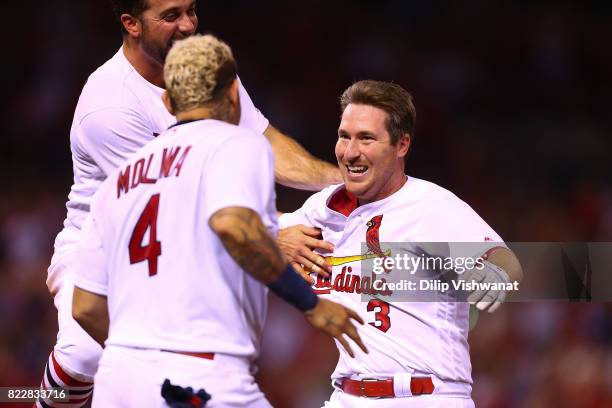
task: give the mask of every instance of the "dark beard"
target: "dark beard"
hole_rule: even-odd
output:
[[[148,28],[146,24],[143,24],[142,39],[142,47],[146,54],[162,66],[164,65],[166,57],[169,51],[175,40],[173,39],[168,42],[164,47],[159,46],[156,44],[148,41]]]
[[[156,46],[145,41],[143,41],[143,48],[147,55],[158,63],[163,66],[165,61],[165,59],[169,50],[170,46],[164,48]]]

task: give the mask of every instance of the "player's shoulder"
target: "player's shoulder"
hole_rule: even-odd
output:
[[[459,211],[473,211],[471,207],[454,193],[446,188],[439,185],[433,182],[413,177],[409,177],[408,181],[404,190],[408,200],[414,202],[433,213],[440,214],[449,213]]]
[[[231,154],[237,160],[246,160],[249,155],[262,155],[267,156],[272,160],[272,153],[270,144],[264,136],[248,129],[225,122],[213,119],[204,119],[185,122],[179,122],[171,127],[156,139],[157,143],[167,144],[179,143],[191,145],[193,149],[207,156],[220,154],[224,157]]]
[[[279,227],[284,228],[294,225],[303,224],[319,227],[324,227],[333,221],[333,213],[327,210],[328,203],[335,192],[339,192],[344,188],[344,184],[335,184],[327,187],[309,196],[303,204],[296,210],[292,212],[283,213],[279,218]]]
[[[421,193],[420,205],[421,217],[436,225],[442,225],[447,227],[454,224],[458,229],[471,227],[484,221],[472,206],[449,190],[432,182],[417,179],[415,183],[418,187]]]
[[[434,234],[430,239],[436,240],[442,236],[445,241],[466,242],[479,242],[487,237],[496,241],[502,241],[499,236],[484,220],[472,206],[449,190],[431,182],[417,179],[414,184],[421,193],[421,205],[418,209],[419,216],[428,227],[428,233]]]
[[[216,120],[212,120],[210,121],[213,126],[217,126],[222,129],[224,133],[226,133],[228,138],[233,138],[240,141],[247,140],[250,142],[258,144],[258,143],[262,143],[269,144],[267,140],[263,134],[258,133],[247,127],[235,125],[230,123],[225,122]]]
[[[407,181],[405,191],[411,196],[420,201],[428,202],[445,201],[453,202],[457,200],[461,201],[453,192],[433,182],[426,180],[410,176]]]
[[[139,92],[138,80],[136,71],[129,63],[120,49],[117,53],[94,71],[88,78],[83,88],[78,102],[76,111],[79,117],[84,117],[93,112],[106,109],[133,109],[140,110],[142,102],[138,96]]]
[[[318,192],[313,194],[311,197],[314,197],[318,200],[324,201],[327,205],[327,203],[335,193],[337,193],[346,188],[343,182],[339,184],[333,184],[326,187]]]
[[[273,155],[270,143],[264,135],[256,132],[247,127],[239,126],[224,122],[214,121],[216,125],[222,127],[226,138],[225,143],[229,143],[237,149],[239,149],[246,154],[265,154],[269,156]]]
[[[269,147],[269,144],[264,136],[244,127],[239,126],[223,121],[212,119],[207,119],[203,120],[197,120],[185,123],[178,122],[176,126],[171,127],[169,130],[176,128],[178,135],[184,134],[210,144],[221,145],[229,142],[233,144],[244,144],[248,146],[256,146],[260,145]]]
[[[345,188],[344,184],[342,183],[340,184],[334,184],[327,187],[319,191],[314,193],[309,197],[308,197],[303,206],[305,208],[309,207],[314,208],[324,209],[328,204],[334,194],[339,192]]]

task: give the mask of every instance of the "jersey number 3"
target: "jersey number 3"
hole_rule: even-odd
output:
[[[389,318],[390,307],[388,303],[378,299],[373,299],[368,302],[367,307],[367,311],[370,312],[375,311],[375,322],[370,322],[369,324],[385,333],[388,331],[391,326],[390,316]]]
[[[150,198],[138,220],[134,228],[129,244],[129,251],[130,265],[144,261],[148,261],[148,268],[149,276],[153,276],[157,274],[158,266],[158,258],[161,253],[161,242],[157,240],[157,223],[160,194],[155,194]],[[147,246],[143,245],[144,236],[147,230],[149,230],[149,237]]]

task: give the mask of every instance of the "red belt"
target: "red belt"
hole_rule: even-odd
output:
[[[365,397],[369,397],[388,398],[395,397],[393,379],[389,379],[379,380],[373,379],[355,380],[344,377],[341,381],[341,389],[346,393],[354,396]],[[412,395],[416,396],[426,394],[432,394],[435,388],[431,377],[412,377],[410,387]]]
[[[188,352],[169,350],[162,350],[160,351],[174,353],[188,356],[195,357],[212,360],[214,359],[215,353],[208,353],[192,352]]]

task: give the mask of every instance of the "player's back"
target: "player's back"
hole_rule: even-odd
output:
[[[264,320],[266,304],[266,289],[237,266],[208,225],[209,216],[224,207],[248,207],[259,213],[265,225],[274,233],[276,226],[273,181],[273,162],[271,150],[263,136],[217,120],[201,120],[174,126],[139,151],[108,178],[95,196],[92,213],[100,233],[108,266],[108,300],[111,323],[107,344],[124,346],[185,351],[213,352],[247,356],[255,355]],[[261,185],[240,185],[245,170],[261,173]],[[244,199],[223,194],[228,182],[244,191]],[[261,168],[244,169],[249,155],[264,157]]]

